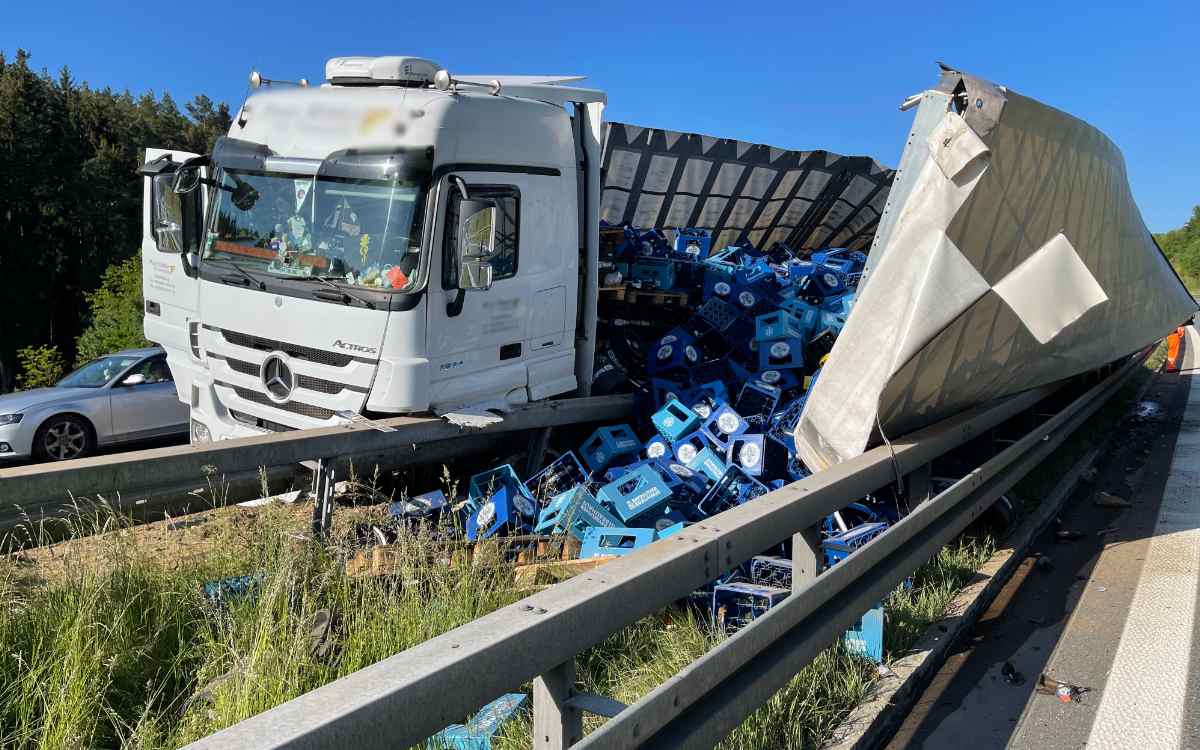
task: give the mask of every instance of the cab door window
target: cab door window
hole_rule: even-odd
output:
[[[492,268],[492,282],[516,276],[519,256],[520,193],[515,185],[471,185],[467,188],[471,199],[482,199],[494,201],[497,207],[494,231],[494,243],[493,252],[488,258]],[[458,190],[452,190],[447,204],[445,230],[443,237],[442,287],[447,290],[458,289],[461,258],[458,254],[462,196]]]

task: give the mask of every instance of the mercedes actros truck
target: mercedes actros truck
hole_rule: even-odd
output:
[[[589,388],[595,351],[601,140],[604,93],[561,84],[579,79],[520,77],[499,79],[455,78],[435,62],[411,57],[348,57],[329,60],[322,86],[270,86],[249,97],[209,156],[147,148],[144,176],[143,274],[146,336],[166,349],[180,398],[190,406],[193,443],[332,424],[360,415],[441,412],[465,406],[500,409]]]

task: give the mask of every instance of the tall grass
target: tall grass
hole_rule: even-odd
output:
[[[30,582],[27,568],[8,558],[0,567],[0,747],[61,749],[90,747],[171,748],[195,740],[517,600],[509,565],[495,558],[464,565],[422,532],[400,539],[405,567],[388,577],[350,577],[345,569],[348,548],[316,542],[301,533],[305,520],[292,509],[270,505],[213,527],[204,550],[174,559],[135,543],[136,535],[120,529],[72,549],[47,581]],[[815,746],[828,737],[842,717],[869,692],[876,678],[874,666],[839,647],[826,651],[722,743],[725,748],[798,748]],[[719,639],[695,613],[673,609],[631,625],[581,655],[578,663],[580,687],[630,704],[714,646]],[[889,649],[902,650],[909,635],[937,616],[975,567],[979,553],[947,549],[918,575],[916,587],[888,599]],[[202,582],[246,573],[259,575],[252,595],[211,603],[198,592]],[[508,724],[497,744],[505,749],[530,746],[528,709],[522,719]],[[113,526],[111,517],[96,517],[92,523]]]

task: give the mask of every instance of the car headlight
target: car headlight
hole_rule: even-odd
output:
[[[0,426],[19,423],[24,415],[20,413],[14,414],[0,414]]]
[[[212,440],[210,431],[205,424],[197,420],[191,420],[190,441],[192,445],[211,442]]]

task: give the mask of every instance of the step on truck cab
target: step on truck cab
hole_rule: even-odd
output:
[[[603,92],[561,85],[579,79],[455,77],[432,61],[409,57],[330,59],[321,87],[269,85],[250,96],[210,155],[147,149],[144,176],[143,274],[146,336],[167,350],[180,399],[191,406],[193,442],[337,424],[359,414],[379,415],[446,410],[467,406],[503,408],[574,391],[587,392],[595,347],[597,246]]]

